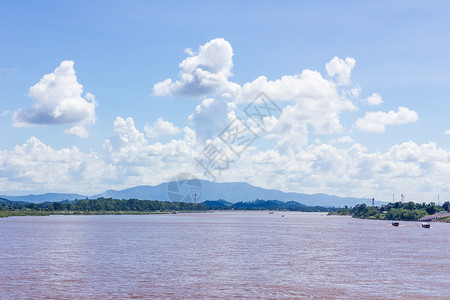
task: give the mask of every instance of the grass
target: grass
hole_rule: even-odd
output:
[[[37,211],[21,210],[17,210],[15,211],[0,211],[0,218],[10,217],[13,216],[46,216],[50,215],[50,213],[45,211]]]
[[[378,213],[376,214],[371,216],[367,219],[380,220],[386,220],[387,218],[386,219],[386,214]]]
[[[54,211],[50,213],[53,215],[139,215],[158,214],[167,214],[172,212],[166,211]]]
[[[441,222],[445,222],[450,223],[450,217],[440,217],[442,218],[437,218],[436,220]]]
[[[137,215],[160,214],[167,214],[174,213],[171,211],[149,211],[145,212],[137,211],[51,211],[46,211],[22,210],[0,210],[0,218],[4,218],[14,216],[38,216],[61,215]]]

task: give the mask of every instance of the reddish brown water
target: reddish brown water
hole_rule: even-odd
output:
[[[13,217],[0,220],[0,299],[34,299],[47,298],[62,299],[165,298],[182,299],[205,298],[268,298],[405,299],[450,299],[450,224],[432,223],[432,229],[422,229],[419,222],[400,222],[400,227],[393,227],[390,222],[363,220],[312,213],[225,212],[220,213],[132,216],[79,216]]]

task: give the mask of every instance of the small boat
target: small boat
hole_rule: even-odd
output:
[[[393,223],[392,221],[392,226],[399,226],[399,222],[394,221]]]
[[[273,214],[275,213],[271,211],[270,213],[269,211],[269,214]]]
[[[430,228],[431,227],[429,223],[422,223],[422,227],[425,228]]]

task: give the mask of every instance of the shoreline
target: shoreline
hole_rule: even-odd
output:
[[[381,221],[390,221],[413,222],[418,222],[437,223],[450,223],[450,218],[448,217],[437,218],[430,220],[414,220],[394,219],[382,219],[372,218],[356,217],[352,215],[354,214],[340,214],[335,212],[331,212],[326,215],[333,216],[348,216],[353,218],[366,220]],[[431,216],[433,215],[428,215]],[[446,219],[441,219],[444,218]]]
[[[176,211],[171,211],[163,212],[159,211],[149,212],[144,212],[122,211],[111,211],[89,212],[76,211],[74,212],[59,212],[37,211],[0,211],[0,218],[28,216],[44,216],[67,215],[138,215],[161,214],[172,214]],[[175,212],[178,213],[180,212]]]
[[[166,215],[175,214],[198,213],[204,213],[227,212],[269,212],[274,210],[228,210],[190,210],[182,211],[178,210],[164,211],[146,211],[142,212],[136,211],[91,211],[83,212],[85,211],[66,211],[60,212],[38,211],[19,211],[21,210],[13,211],[0,211],[0,218],[15,217],[40,216],[72,215],[152,215],[157,214]],[[313,212],[291,211],[277,211],[280,212],[289,212],[312,213],[319,213],[323,214],[325,212]]]
[[[3,210],[5,211],[0,211],[0,218],[15,217],[38,216],[74,215],[144,215],[155,215],[160,214],[165,215],[172,214],[195,213],[203,213],[226,212],[231,212],[231,210],[198,210],[180,211],[176,210],[166,211],[142,211],[144,212],[136,211],[67,211],[57,212],[24,210],[10,211]],[[384,221],[418,222],[441,223],[450,223],[450,217],[435,218],[431,220],[404,220],[368,218],[356,217],[351,214],[341,214],[333,212],[328,212],[326,216],[345,216],[363,220]],[[253,212],[257,211],[262,212],[266,211],[269,212],[273,210],[236,210],[236,212]],[[301,212],[304,213],[324,213],[322,212]]]

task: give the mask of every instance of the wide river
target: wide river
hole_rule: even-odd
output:
[[[276,212],[272,214],[266,212],[226,212],[161,215],[58,216],[38,217],[13,217],[0,219],[0,299],[114,299],[121,298],[171,299],[220,298],[271,299],[324,298],[347,299],[450,299],[450,224],[432,223],[432,229],[423,229],[418,222],[401,222],[399,227],[393,227],[389,221],[372,221],[315,213]]]

